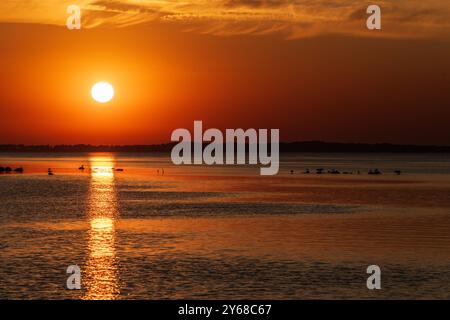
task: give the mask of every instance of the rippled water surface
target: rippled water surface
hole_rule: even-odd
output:
[[[450,158],[446,155],[393,155],[383,154],[361,155],[283,155],[279,176],[261,178],[258,167],[206,167],[200,166],[178,167],[171,165],[169,158],[159,155],[102,154],[72,155],[1,154],[0,166],[25,167],[24,174],[0,174],[0,298],[107,299],[243,298],[250,299],[341,298],[450,298]],[[366,288],[366,267],[374,263],[382,268],[382,290],[371,291]],[[79,265],[82,273],[82,290],[65,290],[68,265]],[[314,174],[318,167],[348,171],[347,175]],[[374,167],[384,172],[379,176],[366,175]],[[402,170],[402,175],[394,175],[393,170]],[[302,174],[308,167],[312,174]],[[53,177],[46,173],[52,167]],[[86,170],[77,170],[82,163]]]

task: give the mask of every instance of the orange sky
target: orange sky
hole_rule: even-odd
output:
[[[382,142],[450,145],[450,20],[441,18],[449,10],[448,1],[431,1],[426,8],[417,1],[381,1],[387,8],[382,32],[370,33],[364,27],[365,6],[353,1],[317,1],[314,5],[300,6],[297,1],[281,1],[275,4],[270,1],[186,1],[184,6],[177,2],[149,1],[79,1],[85,10],[82,31],[69,31],[64,26],[66,16],[63,1],[45,0],[26,7],[18,1],[8,1],[0,3],[0,59],[1,67],[0,90],[0,143],[51,144],[67,143],[114,144],[149,144],[169,141],[172,130],[181,127],[192,128],[193,120],[204,120],[204,127],[233,128],[280,128],[281,139],[287,141],[316,139],[330,141]],[[117,91],[113,101],[104,105],[94,102],[90,96],[91,85],[102,80],[112,83]]]

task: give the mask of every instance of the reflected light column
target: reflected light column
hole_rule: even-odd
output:
[[[90,174],[91,178],[90,183],[88,206],[88,218],[90,223],[90,227],[88,237],[88,258],[85,273],[84,271],[83,283],[87,290],[84,299],[109,300],[118,298],[120,292],[119,285],[118,265],[115,244],[116,237],[115,232],[115,221],[118,215],[117,200],[114,175],[114,159],[112,155],[106,156],[94,156],[90,158]]]

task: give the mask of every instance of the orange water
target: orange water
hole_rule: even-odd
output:
[[[421,155],[393,155],[339,156],[291,156],[282,161],[280,175],[273,177],[260,177],[257,168],[237,167],[173,167],[167,157],[100,154],[66,156],[0,155],[0,165],[24,166],[25,174],[0,174],[0,298],[103,299],[247,298],[251,299],[338,298],[450,298],[450,163],[441,156],[425,161]],[[361,175],[303,175],[301,171],[314,166],[336,167],[341,170],[360,169]],[[382,290],[372,292],[366,288],[366,267],[373,263],[382,268]],[[67,278],[66,267],[73,264],[79,265],[82,271],[82,289],[73,291],[64,288]],[[385,173],[381,176],[369,176],[363,171],[372,167],[380,167]],[[405,173],[399,177],[390,172],[399,166]],[[82,164],[87,168],[83,172],[76,169]],[[52,167],[55,176],[45,174]],[[112,169],[121,167],[123,172]]]

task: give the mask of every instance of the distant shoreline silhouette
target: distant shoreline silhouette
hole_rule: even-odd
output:
[[[340,143],[316,141],[305,141],[301,142],[280,142],[280,153],[450,153],[450,146],[420,145],[406,145],[383,143],[372,144],[364,143]],[[34,145],[12,144],[0,144],[0,152],[25,153],[41,152],[50,153],[66,153],[89,152],[101,152],[146,153],[151,152],[166,153],[170,153],[173,146],[177,143],[168,143],[164,144],[144,145],[91,145],[87,144],[67,145]]]

